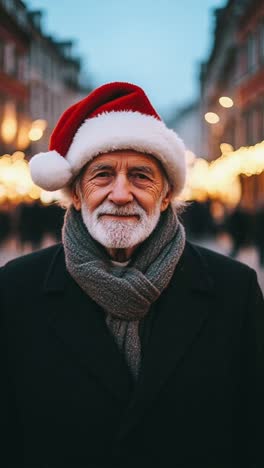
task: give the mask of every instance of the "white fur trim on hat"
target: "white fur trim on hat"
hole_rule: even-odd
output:
[[[41,153],[33,157],[29,163],[33,181],[38,185],[47,190],[57,190],[67,185],[80,171],[84,165],[95,157],[106,152],[129,149],[152,155],[160,161],[173,188],[173,196],[180,193],[184,185],[186,172],[185,157],[185,148],[182,141],[173,130],[167,128],[163,122],[152,116],[130,111],[111,111],[86,120],[77,131],[65,157],[60,156],[55,150],[47,153]]]
[[[74,173],[77,174],[84,165],[96,156],[103,153],[120,149],[132,149],[155,156],[162,164],[170,182],[172,183],[174,195],[178,194],[182,189],[184,185],[186,172],[185,159],[185,148],[182,141],[173,130],[169,129],[163,122],[154,117],[137,112],[127,111],[111,111],[85,121],[78,130],[75,135],[66,157]]]
[[[63,157],[57,152],[57,151],[53,150],[45,153],[40,153],[36,155],[31,159],[29,163],[31,175],[33,182],[45,190],[50,191],[54,191],[60,189],[65,186],[69,183],[73,176],[70,165],[67,160]]]

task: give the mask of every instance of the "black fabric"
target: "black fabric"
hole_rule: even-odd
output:
[[[135,385],[125,361],[106,326],[102,309],[83,292],[66,271],[63,250],[60,245],[12,261],[0,270],[1,344],[1,383],[0,408],[2,431],[0,453],[0,466],[28,468],[92,468],[168,467],[201,468],[263,468],[263,377],[264,309],[262,296],[252,269],[222,256],[187,243],[185,250],[168,287],[153,305],[141,328],[141,336],[144,352],[139,380]],[[259,423],[258,432],[254,427]]]
[[[185,246],[185,231],[177,217],[176,210],[170,205],[167,210],[160,215],[159,221],[152,233],[134,252],[128,265],[122,267],[114,265],[105,249],[91,237],[82,219],[82,214],[72,206],[67,210],[62,235],[63,244],[67,269],[72,277],[85,293],[106,311],[106,323],[120,350],[124,355],[135,380],[137,380],[141,365],[141,346],[139,334],[139,322],[148,313],[151,306],[168,286]]]
[[[142,359],[144,358],[145,350],[150,340],[151,335],[157,313],[156,303],[154,303],[151,307],[147,315],[140,321],[139,326],[139,338],[140,336],[141,347]]]

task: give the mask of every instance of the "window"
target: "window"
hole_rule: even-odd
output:
[[[27,70],[27,57],[24,55],[19,55],[17,58],[17,75],[19,80],[23,82],[24,82],[28,81]]]
[[[2,71],[4,66],[4,41],[1,37],[0,39],[0,71]]]
[[[260,130],[260,121],[262,120],[260,115],[259,108],[257,107],[252,107],[246,111],[244,115],[245,129],[245,137],[244,144],[248,146],[250,145],[254,145],[260,141],[261,141]]]
[[[258,107],[254,107],[252,110],[252,143],[255,144],[259,142],[259,111]]]
[[[262,124],[261,131],[260,139],[261,141],[264,140],[264,99],[262,102],[261,113],[262,117],[261,120]]]
[[[245,128],[244,137],[244,144],[247,146],[252,145],[253,135],[253,131],[252,129],[253,125],[252,112],[251,110],[247,110],[244,115],[244,130]]]
[[[260,60],[263,64],[264,60],[264,20],[260,23],[259,40],[259,46]]]
[[[257,50],[256,35],[252,33],[250,33],[247,40],[247,71],[249,72],[253,72],[256,70],[257,64]]]
[[[256,109],[256,138],[257,142],[261,142],[264,138],[264,104],[263,107],[260,103]]]
[[[6,74],[13,75],[16,73],[16,57],[15,44],[11,42],[7,42],[4,46],[4,64],[3,68]]]

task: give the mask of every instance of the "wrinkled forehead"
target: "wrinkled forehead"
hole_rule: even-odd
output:
[[[126,167],[130,169],[134,167],[148,167],[155,172],[159,172],[166,177],[166,174],[159,160],[152,155],[144,153],[131,150],[120,150],[116,151],[113,151],[98,155],[91,160],[85,167],[85,169],[92,170],[97,167],[101,167],[105,165],[109,165],[118,168]]]

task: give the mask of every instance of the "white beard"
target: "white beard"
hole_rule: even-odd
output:
[[[162,197],[157,204],[154,212],[150,215],[147,214],[145,210],[134,201],[128,205],[119,207],[108,201],[107,200],[92,212],[87,207],[84,201],[82,200],[81,210],[83,221],[92,237],[106,248],[130,248],[143,242],[152,232],[155,228],[160,218],[160,209]],[[135,218],[126,221],[111,219],[107,219],[107,216],[100,217],[103,214],[108,214],[128,216],[129,215],[137,215],[138,218],[135,222]]]

